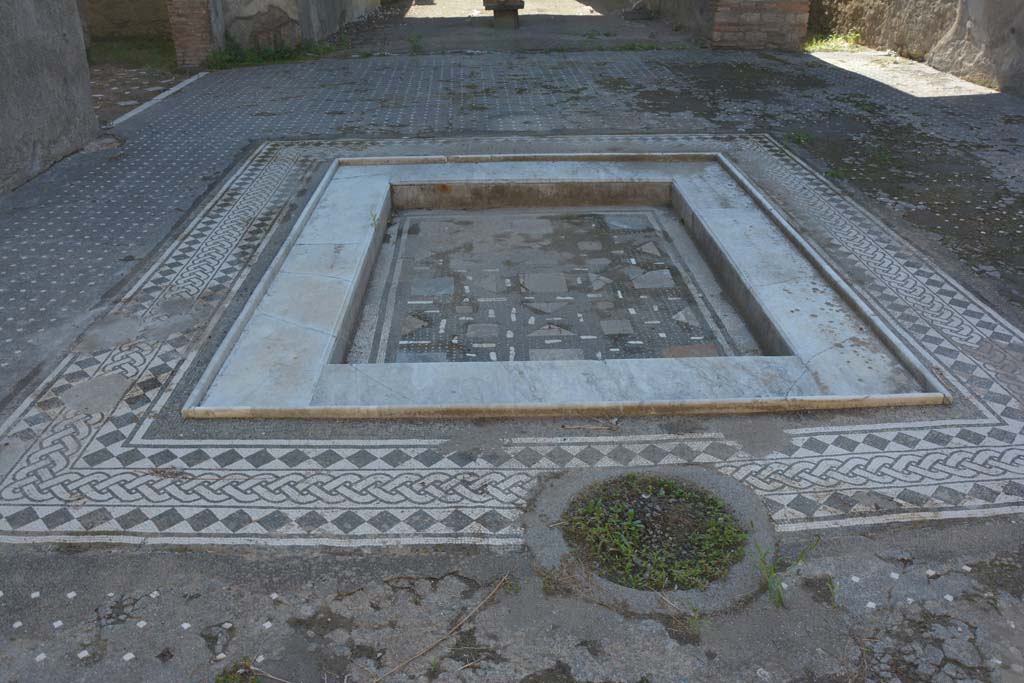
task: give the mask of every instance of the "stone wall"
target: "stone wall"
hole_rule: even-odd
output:
[[[822,34],[857,31],[866,45],[894,50],[907,57],[924,61],[939,69],[987,86],[1016,91],[1024,91],[1024,3],[1019,0],[812,0],[811,29]]]
[[[172,37],[174,41],[179,66],[192,67],[200,66],[212,50],[224,47],[225,36],[229,35],[245,48],[291,46],[306,42],[321,41],[338,31],[344,23],[361,18],[380,5],[380,0],[166,0]]]
[[[97,131],[97,123],[92,107],[83,33],[75,0],[1,0],[0,5],[0,72],[4,89],[0,97],[0,192],[9,190],[80,148],[94,137]]]
[[[300,24],[300,0],[219,0],[222,8],[225,29],[229,35],[245,47],[273,47],[279,45],[296,45],[302,41],[302,34]]]
[[[754,49],[799,50],[806,35],[810,0],[652,0],[652,8],[668,19],[677,22],[711,47]]]
[[[244,47],[272,47],[278,45],[294,45],[307,41],[319,41],[337,32],[344,23],[361,18],[380,5],[379,0],[213,0],[222,7],[224,29]]]
[[[661,17],[681,26],[703,41],[710,43],[716,0],[648,0],[649,7]]]
[[[92,39],[125,38],[143,37],[148,38],[168,38],[170,33],[166,0],[84,0],[81,4],[85,7],[84,16]]]
[[[371,12],[381,6],[381,0],[307,0],[303,5],[302,23],[304,36],[311,40],[321,40],[336,32],[345,24],[365,17]]]

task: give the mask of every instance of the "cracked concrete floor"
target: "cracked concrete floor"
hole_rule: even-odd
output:
[[[146,548],[100,548],[72,545],[43,548],[0,548],[4,648],[0,657],[0,681],[212,681],[221,670],[246,657],[269,676],[264,681],[368,683],[437,642],[437,646],[383,679],[390,681],[573,683],[661,681],[1004,682],[1024,680],[1024,527],[1018,519],[1004,519],[830,534],[817,543],[811,535],[786,535],[777,552],[786,603],[778,608],[765,590],[724,613],[648,616],[594,596],[588,586],[538,571],[528,552],[446,548],[362,552],[243,549],[200,551]],[[508,579],[489,601],[482,602],[505,575]],[[460,630],[446,638],[450,628],[469,616]]]

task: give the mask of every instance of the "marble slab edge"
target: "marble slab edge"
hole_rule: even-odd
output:
[[[945,402],[943,397],[934,393],[917,393],[850,396],[803,396],[671,401],[615,403],[569,404],[528,404],[416,405],[394,406],[349,405],[286,407],[203,406],[188,408],[182,412],[186,417],[207,419],[226,418],[359,418],[364,419],[399,418],[414,419],[492,417],[632,417],[689,414],[747,414],[752,413],[939,405]]]

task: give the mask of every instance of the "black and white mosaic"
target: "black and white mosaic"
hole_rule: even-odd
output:
[[[598,211],[568,208],[561,210],[495,210],[479,212],[424,212],[399,218],[389,229],[378,261],[377,276],[356,334],[358,352],[349,354],[346,362],[432,362],[608,359],[759,354],[756,342],[747,330],[735,341],[717,316],[726,315],[740,327],[740,317],[722,300],[725,311],[715,312],[690,270],[671,253],[676,250],[658,227],[655,212],[612,209]],[[679,220],[666,210],[661,220]]]
[[[517,517],[538,475],[560,468],[703,463],[737,478],[762,495],[780,529],[1001,514],[1024,511],[1024,336],[897,236],[765,135],[651,135],[647,136],[283,142],[265,143],[246,161],[109,315],[139,321],[139,333],[111,348],[84,345],[67,357],[0,429],[7,466],[0,484],[0,535],[9,542],[66,539],[195,543],[372,544],[453,542],[502,544],[520,542]],[[442,153],[480,149],[494,152],[604,149],[612,145],[639,151],[725,152],[811,241],[828,244],[826,256],[910,348],[942,378],[956,398],[950,409],[900,412],[898,422],[870,424],[850,413],[786,431],[786,442],[769,453],[748,453],[739,442],[717,433],[663,434],[618,432],[576,437],[564,432],[504,439],[486,448],[462,448],[438,429],[435,438],[289,437],[264,423],[250,432],[207,424],[202,437],[166,439],[157,427],[175,409],[174,400],[217,325],[224,318],[300,186],[317,165],[339,156]],[[121,398],[105,406],[81,400],[81,387],[102,385]],[[204,315],[209,324],[194,330],[175,325],[184,310]]]

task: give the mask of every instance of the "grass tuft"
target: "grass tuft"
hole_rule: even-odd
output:
[[[803,46],[804,51],[809,52],[820,52],[845,51],[857,49],[861,44],[861,36],[858,32],[852,31],[841,34],[833,34],[826,36],[818,35],[809,37],[805,42]]]
[[[651,51],[658,50],[659,46],[653,43],[635,42],[628,42],[613,46],[609,49],[616,51]]]
[[[706,492],[666,478],[633,474],[594,486],[572,500],[563,518],[563,528],[568,541],[599,575],[617,583],[641,590],[682,590],[706,588],[709,583],[726,575],[730,567],[741,559],[747,535],[727,510],[725,503]]]
[[[206,61],[206,67],[211,70],[216,70],[246,66],[285,62],[300,61],[317,58],[333,52],[336,48],[328,44],[307,42],[296,46],[279,46],[264,48],[243,48],[239,42],[230,35],[225,35],[225,48],[211,52]]]
[[[806,147],[812,142],[812,137],[808,134],[800,132],[791,132],[786,135],[787,140],[794,144],[800,145]]]
[[[214,679],[214,683],[263,683],[267,680],[258,674],[258,670],[255,669],[248,658],[244,658],[227,666],[218,673]]]
[[[421,54],[424,50],[423,36],[420,34],[412,34],[406,37],[406,40],[409,46],[410,50],[413,54]]]
[[[758,556],[758,568],[765,582],[767,590],[774,604],[780,608],[785,607],[785,600],[784,593],[785,587],[779,572],[781,570],[778,557],[773,554],[769,555],[770,549],[762,549],[759,544],[755,544],[756,551]],[[806,563],[807,555],[815,549],[822,539],[819,535],[812,543],[802,549],[798,554],[792,565],[797,568]]]
[[[781,579],[778,574],[776,563],[774,557],[769,557],[769,550],[763,549],[758,545],[756,545],[756,551],[758,555],[758,568],[766,584],[768,592],[774,604],[778,607],[784,607],[785,601],[784,594],[784,590]]]

